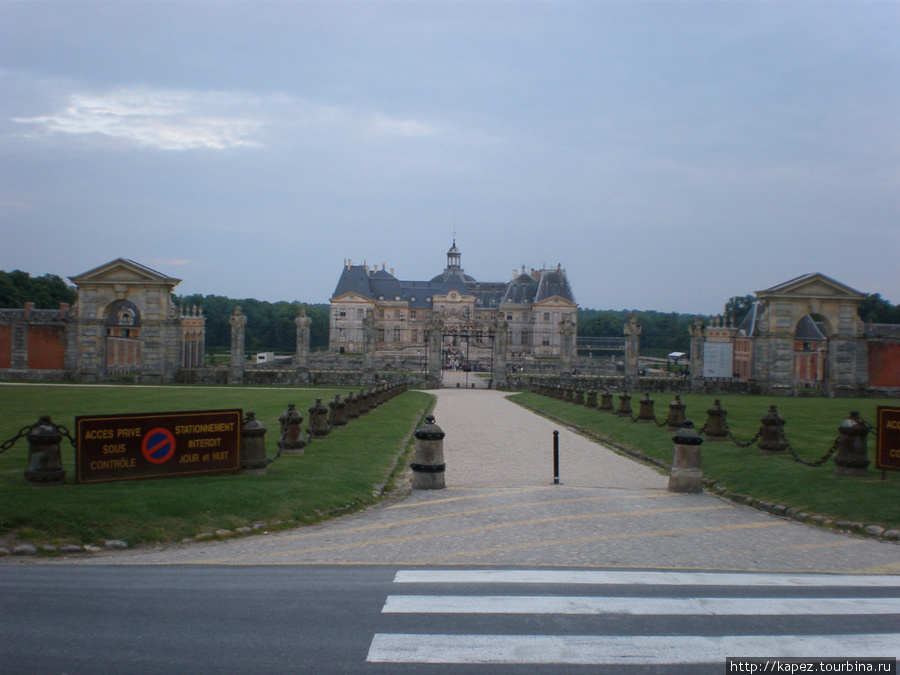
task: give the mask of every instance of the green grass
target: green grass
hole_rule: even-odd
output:
[[[107,539],[121,539],[131,544],[175,541],[204,532],[275,521],[315,522],[335,513],[362,508],[376,501],[373,491],[388,478],[397,456],[411,447],[404,444],[434,402],[430,395],[407,391],[307,447],[303,456],[285,456],[269,465],[266,476],[238,475],[175,478],[82,485],[74,485],[74,449],[65,439],[61,448],[67,484],[56,487],[29,487],[24,480],[28,447],[25,438],[0,455],[0,538],[56,544],[102,542]],[[308,409],[318,397],[326,402],[339,392],[344,397],[349,390],[300,388],[150,387],[50,386],[46,385],[24,386],[0,384],[0,441],[13,437],[23,426],[33,424],[43,412],[74,433],[74,416],[85,415],[208,410],[234,408],[253,411],[266,428],[267,455],[275,456],[279,437],[278,417],[294,402],[308,424]]]
[[[900,475],[888,471],[885,481],[874,465],[876,441],[871,433],[868,438],[869,457],[872,461],[867,477],[835,477],[833,460],[814,468],[797,463],[787,454],[758,457],[756,447],[740,448],[731,442],[704,442],[702,449],[703,475],[733,492],[826,516],[832,519],[859,521],[892,529],[900,529]],[[686,395],[681,397],[686,406],[686,417],[693,420],[698,431],[706,422],[707,410],[717,397],[728,411],[727,420],[733,435],[741,442],[750,441],[760,428],[760,420],[774,403],[786,421],[785,434],[792,447],[806,461],[815,461],[824,456],[838,435],[838,427],[848,416],[851,409],[858,410],[866,421],[875,424],[877,405],[897,406],[897,400],[801,398],[770,398],[755,396],[731,396]],[[531,393],[523,393],[512,397],[514,401],[670,465],[673,451],[672,433],[655,425],[637,424],[614,415]],[[667,415],[672,395],[656,394],[654,398],[656,416],[661,422]],[[632,407],[636,417],[642,395],[633,394]]]

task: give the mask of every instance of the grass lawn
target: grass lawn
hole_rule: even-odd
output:
[[[836,477],[831,459],[818,467],[812,468],[795,461],[788,454],[760,457],[755,447],[740,448],[731,442],[704,442],[702,447],[703,475],[733,492],[826,516],[835,520],[850,520],[879,525],[887,529],[900,529],[900,474],[888,471],[885,481],[874,465],[876,440],[871,433],[868,438],[869,457],[872,461],[867,478]],[[792,447],[806,461],[816,461],[826,454],[838,435],[838,427],[848,416],[851,409],[860,411],[862,417],[871,424],[876,423],[876,406],[898,406],[898,400],[801,398],[773,398],[753,396],[734,396],[682,395],[687,419],[692,419],[698,431],[706,422],[708,409],[717,397],[728,411],[727,421],[735,437],[742,442],[750,441],[760,428],[760,420],[774,403],[786,421],[785,434]],[[637,424],[611,414],[531,393],[515,395],[512,400],[666,463],[672,463],[673,433],[655,425]],[[655,394],[656,419],[665,420],[673,394]],[[634,393],[632,399],[633,415],[638,415],[640,394]]]
[[[0,537],[48,544],[101,543],[108,539],[120,539],[132,544],[178,541],[198,533],[251,525],[255,521],[315,522],[335,513],[364,507],[374,502],[376,487],[388,480],[398,454],[411,449],[412,431],[420,425],[433,404],[432,396],[419,392],[406,392],[307,446],[304,455],[283,457],[269,465],[267,476],[225,475],[74,485],[74,450],[66,439],[61,446],[67,484],[56,487],[29,487],[24,480],[29,443],[23,438],[0,456]],[[326,404],[337,392],[346,397],[350,390],[281,387],[162,387],[0,384],[0,440],[5,441],[46,413],[74,434],[74,416],[87,415],[232,409],[253,410],[266,428],[267,455],[275,456],[279,437],[279,417],[292,402],[304,416],[304,430],[308,423],[308,408],[320,397]]]

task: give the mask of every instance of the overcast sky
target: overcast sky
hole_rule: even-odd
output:
[[[708,314],[721,312],[726,301],[816,271],[900,305],[900,2],[566,2],[290,2],[0,2],[0,269],[72,276],[123,256],[183,280],[175,292],[327,303],[346,259],[394,269],[399,279],[424,280],[442,272],[454,233],[466,272],[481,281],[507,281],[516,267],[566,267],[579,305],[599,309],[649,309]]]

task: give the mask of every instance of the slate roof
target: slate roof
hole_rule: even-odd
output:
[[[476,308],[498,308],[501,303],[531,304],[557,296],[574,303],[574,297],[565,272],[559,265],[556,269],[533,271],[529,274],[524,271],[509,282],[480,282],[468,275],[457,265],[451,265],[448,260],[448,266],[443,273],[427,281],[409,281],[399,280],[382,268],[369,271],[365,265],[345,265],[331,299],[353,293],[370,300],[399,301],[407,302],[411,308],[431,308],[434,295],[445,295],[455,290],[462,295],[474,295]],[[455,243],[447,254],[459,254]]]

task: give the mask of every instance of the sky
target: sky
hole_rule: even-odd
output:
[[[182,280],[175,293],[328,303],[346,260],[391,268],[399,279],[424,280],[443,272],[454,236],[467,273],[481,281],[508,281],[516,268],[564,267],[580,307],[716,314],[727,301],[815,271],[900,305],[900,1],[490,1],[309,2],[117,1],[0,1],[0,269],[73,277],[122,256]]]

